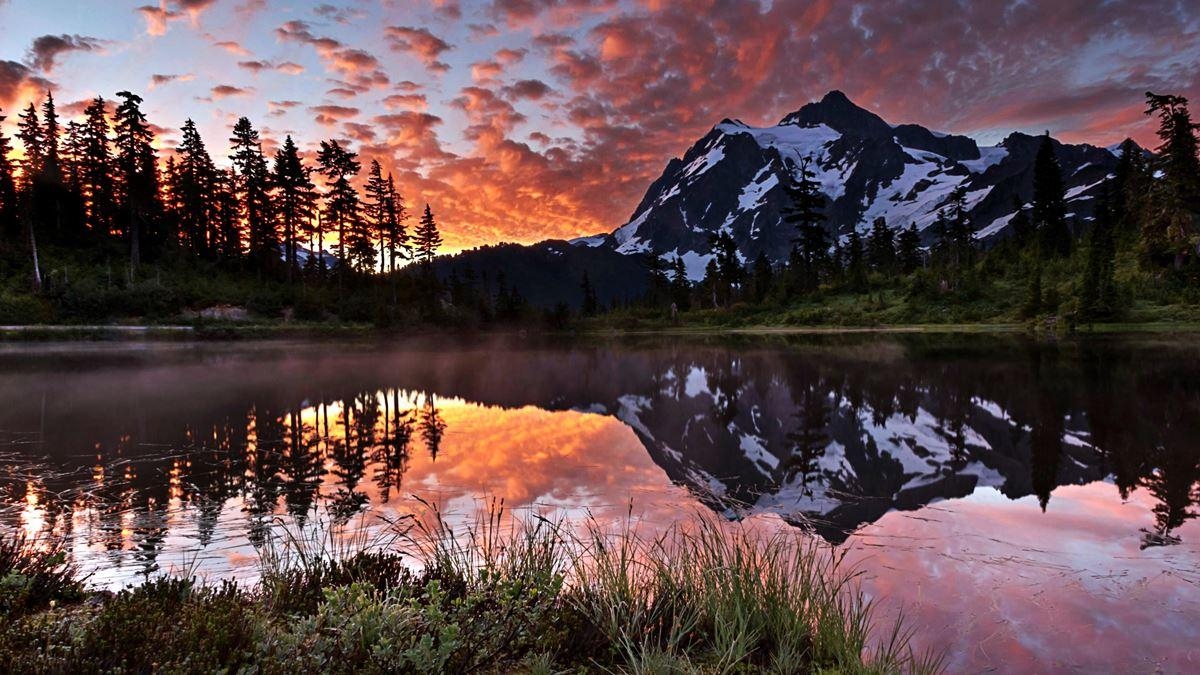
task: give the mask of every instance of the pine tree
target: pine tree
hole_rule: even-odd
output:
[[[1143,150],[1131,139],[1127,139],[1120,145],[1120,154],[1112,181],[1111,194],[1111,216],[1115,231],[1125,240],[1137,232],[1145,198],[1151,180],[1149,167]]]
[[[352,263],[352,257],[355,253],[355,236],[360,220],[360,206],[357,191],[349,180],[361,171],[361,165],[357,160],[357,154],[342,148],[336,140],[321,141],[318,161],[321,172],[326,178],[325,213],[325,222],[337,232],[337,257],[339,268],[344,272]]]
[[[216,169],[213,175],[211,202],[212,215],[211,228],[214,237],[213,246],[217,256],[226,259],[235,260],[242,257],[244,252],[241,221],[243,216],[242,205],[237,192],[238,182],[233,170]]]
[[[691,283],[687,275],[686,265],[682,257],[677,255],[673,260],[671,264],[671,284],[672,300],[680,311],[685,310],[690,307],[691,287]]]
[[[42,171],[42,165],[44,152],[43,135],[36,106],[31,102],[19,116],[17,139],[21,142],[24,153],[24,158],[21,163],[21,178],[19,189],[31,198],[34,184]]]
[[[973,263],[975,240],[975,229],[966,205],[966,196],[965,189],[961,186],[957,186],[951,193],[949,205],[950,210],[947,224],[951,247],[952,262],[955,267],[967,266]]]
[[[413,235],[415,254],[416,259],[421,263],[427,272],[431,272],[432,262],[443,242],[436,222],[430,207],[427,203]]]
[[[181,235],[190,252],[204,258],[213,258],[218,255],[222,228],[218,227],[217,218],[220,209],[216,203],[217,195],[217,171],[192,119],[187,119],[181,129],[181,140],[177,153],[179,158],[176,167],[172,190]]]
[[[258,269],[272,269],[276,267],[279,256],[279,236],[270,195],[270,173],[267,161],[262,151],[260,137],[248,118],[241,116],[234,126],[230,140],[232,153],[229,157],[234,168],[231,175],[233,193],[238,202],[241,219],[245,223],[247,252],[252,263]]]
[[[669,264],[663,254],[653,249],[645,253],[645,265],[648,281],[648,292],[647,301],[650,306],[660,306],[669,295],[668,268]]]
[[[902,273],[907,275],[912,273],[922,266],[923,262],[920,236],[914,224],[910,224],[908,228],[901,230],[897,237],[897,252],[898,264]]]
[[[153,147],[154,135],[140,106],[142,99],[128,91],[121,91],[116,94],[122,100],[115,110],[116,188],[121,215],[120,219],[124,221],[124,236],[129,240],[131,265],[136,270],[140,264],[145,244],[158,251],[171,240],[173,234],[162,227],[162,210],[159,201],[159,185],[156,153]]]
[[[1032,221],[1038,237],[1040,255],[1043,259],[1060,258],[1069,255],[1071,247],[1071,233],[1067,223],[1066,212],[1065,191],[1061,168],[1055,154],[1053,141],[1048,134],[1043,137],[1034,162]]]
[[[798,168],[791,166],[783,185],[787,203],[783,210],[783,221],[796,228],[798,237],[792,241],[798,249],[797,258],[803,268],[793,272],[799,275],[800,286],[807,290],[815,289],[819,283],[821,269],[828,264],[829,238],[824,226],[825,217],[823,213],[824,198],[815,179],[815,173],[809,169],[810,159],[805,157]]]
[[[1147,91],[1147,115],[1157,115],[1160,123],[1157,133],[1162,142],[1157,151],[1155,166],[1162,174],[1162,180],[1156,182],[1153,191],[1153,208],[1143,229],[1143,247],[1148,255],[1171,259],[1176,269],[1180,268],[1187,256],[1194,253],[1191,246],[1197,230],[1197,220],[1200,213],[1200,139],[1196,136],[1200,126],[1192,121],[1186,98],[1172,95],[1157,95]]]
[[[890,275],[895,271],[897,255],[894,232],[887,226],[885,219],[881,216],[874,220],[867,242],[867,260],[873,270],[882,274]]]
[[[378,242],[380,271],[386,270],[388,233],[391,225],[390,219],[393,211],[388,183],[383,177],[381,167],[377,160],[372,160],[365,189],[365,195],[364,212],[365,220],[372,237]]]
[[[861,237],[855,228],[848,236],[844,252],[846,278],[849,288],[854,291],[859,292],[866,290],[867,286],[867,276],[864,245]]]
[[[0,247],[11,245],[15,247],[19,235],[17,195],[15,180],[15,168],[10,156],[11,149],[8,137],[4,135],[2,126],[6,117],[0,109]]]
[[[407,260],[412,258],[410,239],[405,223],[409,218],[406,206],[402,196],[398,193],[393,176],[389,173],[386,180],[387,208],[385,235],[387,243],[389,271],[395,274],[397,257]]]
[[[586,269],[583,274],[581,282],[582,304],[582,314],[586,317],[593,317],[598,313],[599,305],[596,293]]]
[[[82,142],[80,162],[80,185],[85,207],[86,223],[93,233],[109,236],[114,230],[114,194],[112,157],[109,142],[109,129],[105,101],[97,96],[84,111],[85,120],[82,131]]]
[[[1107,182],[1099,202],[1088,244],[1086,265],[1080,287],[1079,306],[1080,320],[1087,323],[1097,320],[1111,317],[1115,308],[1115,292],[1114,269],[1115,245],[1111,212],[1111,193]]]
[[[298,268],[298,239],[313,215],[315,197],[314,188],[309,172],[303,163],[292,137],[288,134],[282,147],[276,152],[271,177],[274,210],[282,236],[287,277],[289,283]]]
[[[40,174],[47,183],[54,184],[61,184],[62,176],[59,152],[59,132],[58,117],[52,93],[47,90],[47,97],[42,107],[42,138],[43,148],[42,152]]]

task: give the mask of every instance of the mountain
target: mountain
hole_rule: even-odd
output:
[[[829,233],[844,236],[854,229],[864,233],[879,216],[894,230],[915,224],[929,243],[928,229],[956,187],[962,187],[981,241],[1001,236],[1015,211],[1014,198],[1026,204],[1032,199],[1033,163],[1041,138],[1015,132],[994,147],[981,147],[971,138],[934,132],[914,124],[892,125],[835,91],[783,118],[777,126],[761,128],[725,119],[689,149],[681,159],[673,159],[648,190],[628,222],[608,236],[576,239],[574,245],[610,248],[628,255],[652,250],[685,260],[691,279],[700,280],[710,256],[709,236],[724,229],[733,235],[746,261],[764,252],[777,263],[786,259],[795,233],[779,219],[786,200],[781,186],[801,159],[810,159],[826,203]],[[1088,145],[1053,143],[1063,171],[1071,217],[1080,222],[1090,218],[1100,185],[1116,166],[1117,156],[1109,150]]]
[[[638,296],[645,287],[645,275],[632,270],[630,259],[642,267],[642,254],[652,251],[684,259],[691,280],[699,281],[711,256],[710,237],[723,229],[732,235],[745,262],[764,252],[776,263],[786,260],[796,233],[780,219],[786,200],[782,186],[802,159],[809,159],[823,193],[829,233],[843,237],[855,229],[864,233],[879,216],[894,230],[915,224],[927,244],[932,242],[930,227],[956,187],[965,190],[970,215],[985,246],[1005,234],[1018,202],[1028,205],[1032,198],[1034,160],[1042,138],[1014,132],[996,146],[980,147],[973,138],[936,132],[914,124],[893,125],[849,100],[843,92],[833,91],[817,102],[807,104],[770,127],[755,127],[736,120],[723,119],[681,157],[670,160],[660,177],[651,184],[629,220],[613,232],[564,242],[545,242],[528,247],[506,247],[503,256],[494,248],[478,249],[438,262],[441,275],[483,265],[494,272],[504,269],[508,277],[528,276],[530,285],[515,281],[521,292],[538,304],[579,303],[578,280],[586,269],[606,301]],[[1052,141],[1066,184],[1069,216],[1076,225],[1090,220],[1102,182],[1116,169],[1117,155],[1110,149]],[[533,288],[534,276],[556,280],[552,287]],[[536,274],[525,269],[530,263],[545,267]]]

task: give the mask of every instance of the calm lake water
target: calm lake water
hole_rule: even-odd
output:
[[[300,343],[202,344],[158,343],[0,345],[0,527],[64,538],[94,585],[116,588],[151,575],[190,570],[207,577],[254,577],[259,546],[281,532],[375,526],[432,502],[452,517],[468,518],[495,496],[511,511],[618,520],[629,515],[657,527],[703,510],[804,531],[848,552],[884,617],[904,609],[919,645],[947,648],[952,671],[1200,672],[1200,339],[1150,336],[1041,343],[1020,337],[911,335],[632,341],[430,340],[384,344]]]

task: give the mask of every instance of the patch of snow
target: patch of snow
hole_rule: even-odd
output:
[[[987,169],[1000,163],[1008,156],[1009,150],[1003,146],[979,147],[981,155],[980,159],[959,162],[973,174],[977,174],[984,173]]]

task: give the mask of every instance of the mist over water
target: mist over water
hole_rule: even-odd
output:
[[[1030,667],[1187,670],[1200,659],[1200,525],[1200,344],[1177,338],[1093,338],[1051,344],[1017,337],[908,335],[629,341],[509,339],[342,343],[4,345],[0,349],[0,527],[64,539],[94,585],[114,588],[165,572],[254,579],[259,551],[274,538],[296,532],[387,531],[388,524],[433,502],[452,518],[467,519],[491,498],[503,499],[508,512],[617,522],[631,515],[647,526],[661,527],[703,509],[769,526],[800,528],[845,551],[864,573],[864,585],[887,613],[905,609],[918,632],[917,644],[947,647],[952,670]]]

